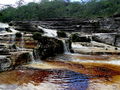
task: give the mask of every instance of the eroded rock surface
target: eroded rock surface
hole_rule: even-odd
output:
[[[38,52],[39,56],[40,54],[41,59],[45,59],[45,58],[53,56],[57,54],[62,54],[64,51],[64,46],[62,41],[57,39],[43,36],[41,36],[38,41],[39,45],[37,49],[36,48],[36,52]]]
[[[94,41],[102,42],[103,43],[111,45],[120,47],[120,41],[119,43],[120,39],[120,34],[97,34],[99,35],[94,35],[93,38]]]

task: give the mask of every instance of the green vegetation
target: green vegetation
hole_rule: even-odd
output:
[[[112,15],[116,13],[120,13],[120,0],[90,0],[87,2],[69,2],[69,0],[67,0],[68,2],[63,1],[65,0],[55,0],[50,2],[47,0],[42,0],[42,2],[40,3],[29,3],[29,4],[17,7],[18,8],[9,7],[0,11],[0,21],[4,22],[8,22],[12,20],[39,20],[49,18],[60,18],[64,17],[77,18],[90,18],[103,17],[107,17]]]

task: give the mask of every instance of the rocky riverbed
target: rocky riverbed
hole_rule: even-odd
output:
[[[30,21],[32,22],[24,21],[13,21],[7,24],[0,23],[0,90],[119,90],[120,88],[120,55],[119,57],[120,52],[120,48],[119,39],[120,39],[119,32],[120,27],[119,26],[119,16],[113,16],[112,18],[108,18],[104,19],[99,18],[95,20],[87,19],[82,20],[74,19],[50,19],[42,21]]]

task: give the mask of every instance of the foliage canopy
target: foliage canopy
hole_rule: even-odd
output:
[[[16,8],[10,7],[7,8],[0,11],[0,21],[4,22],[8,22],[12,20],[40,20],[48,18],[61,18],[65,17],[74,18],[90,18],[103,17],[107,17],[113,15],[115,13],[120,13],[120,0],[89,0],[89,1],[85,3],[79,2],[69,2],[69,0],[66,2],[63,0],[56,0],[52,1],[46,0],[42,0],[42,2],[40,3],[36,3],[32,2],[26,5],[21,6]]]

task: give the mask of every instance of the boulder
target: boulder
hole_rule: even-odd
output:
[[[10,58],[7,58],[7,56],[0,56],[0,72],[6,71],[11,69],[11,62]]]
[[[93,38],[93,41],[95,41],[107,44],[115,46],[120,47],[120,35],[118,34],[108,34],[110,33],[106,34],[102,33],[104,34],[99,34],[95,35],[91,38]]]
[[[60,38],[67,38],[68,37],[66,33],[63,31],[57,31],[57,36]]]
[[[0,55],[9,55],[10,54],[8,49],[6,48],[0,48]]]
[[[38,28],[37,25],[32,24],[32,22],[26,21],[13,21],[9,23],[10,26],[14,26],[15,29],[19,31],[33,32],[39,32],[44,33],[44,31],[43,30]]]
[[[64,53],[64,46],[62,41],[54,38],[49,37],[41,36],[38,41],[39,45],[36,49],[35,51],[38,53],[41,59],[45,59],[49,57],[55,56],[55,55]]]
[[[80,34],[74,33],[76,34],[72,34],[70,37],[73,43],[74,42],[91,42],[91,41],[90,37],[86,36],[81,36]]]
[[[72,41],[69,37],[69,39],[66,39],[65,42],[67,44],[65,44],[68,50],[68,52],[74,53],[74,50],[72,48]]]
[[[21,51],[23,52],[16,52],[11,55],[12,64],[15,68],[17,66],[26,64],[32,61],[31,55],[30,52],[25,52]]]

